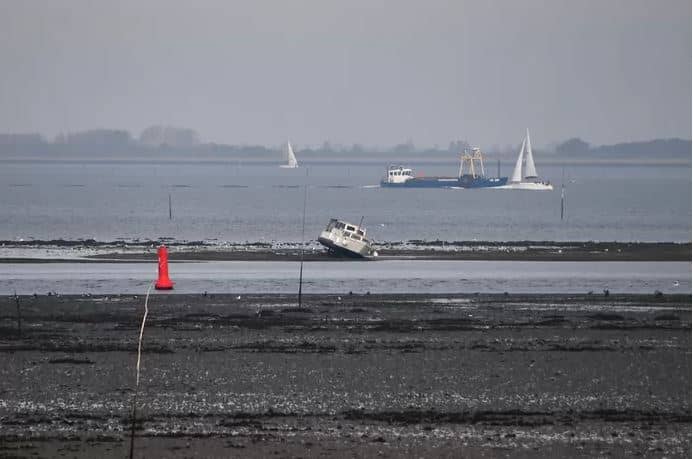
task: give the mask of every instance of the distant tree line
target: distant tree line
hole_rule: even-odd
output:
[[[134,139],[128,131],[111,129],[95,129],[58,135],[52,142],[46,140],[39,134],[0,134],[0,152],[5,153],[63,153],[62,152],[100,154],[115,154],[154,148],[175,149],[191,149],[200,145],[198,133],[191,129],[166,126],[151,126],[144,130],[138,139]]]
[[[564,156],[568,156],[577,158],[587,156],[612,157],[639,157],[686,156],[690,157],[692,153],[692,145],[691,141],[677,138],[669,139],[658,139],[647,141],[622,143],[592,147],[590,144],[579,138],[572,138],[556,146],[555,152],[559,155]]]
[[[53,141],[47,141],[39,134],[0,134],[0,154],[60,154],[113,155],[151,151],[183,151],[193,153],[208,153],[238,155],[249,157],[269,156],[275,154],[280,148],[279,144],[273,148],[255,145],[230,145],[201,142],[198,133],[192,129],[158,125],[145,128],[137,139],[126,130],[96,129],[58,135]],[[592,157],[691,157],[691,141],[682,139],[659,139],[641,142],[620,143],[612,145],[592,146],[582,139],[575,137],[556,145],[553,151],[539,151],[543,153],[575,158]],[[326,141],[319,146],[297,148],[299,152],[309,155],[327,156],[337,154],[390,153],[394,155],[423,154],[458,154],[471,146],[466,140],[452,140],[447,148],[441,147],[422,148],[415,146],[411,139],[391,147],[365,147],[361,144],[345,145],[334,145]],[[494,147],[488,153],[494,155],[515,155],[519,149],[519,145],[504,148]]]
[[[182,128],[176,128],[168,126],[150,126],[141,133],[139,140],[140,144],[153,147],[170,146],[178,148],[189,148],[197,146],[200,142],[198,133],[192,129]]]

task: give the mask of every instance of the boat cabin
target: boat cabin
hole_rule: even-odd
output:
[[[387,181],[390,183],[403,183],[410,179],[414,177],[412,168],[405,168],[402,166],[389,166],[387,173]]]
[[[331,219],[326,227],[319,236],[318,241],[332,253],[344,256],[361,258],[378,256],[377,251],[374,250],[366,238],[366,231],[361,226],[335,219]]]
[[[330,232],[336,231],[341,232],[344,237],[348,237],[354,240],[363,241],[367,242],[365,230],[355,225],[335,219],[331,219],[326,228],[325,231]]]

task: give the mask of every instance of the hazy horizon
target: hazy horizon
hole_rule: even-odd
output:
[[[681,0],[656,3],[640,0],[527,2],[437,1],[424,5],[413,1],[360,1],[338,4],[317,1],[233,3],[214,0],[195,3],[168,1],[97,3],[73,0],[56,3],[5,1],[0,23],[0,56],[5,71],[0,78],[0,132],[39,132],[51,140],[56,134],[98,128],[125,129],[136,136],[148,126],[159,124],[195,128],[203,141],[233,144],[277,145],[289,138],[298,145],[340,144],[393,145],[411,140],[416,146],[445,146],[458,138],[479,145],[516,145],[529,127],[535,144],[545,146],[577,136],[595,145],[663,138],[691,138],[691,3]]]

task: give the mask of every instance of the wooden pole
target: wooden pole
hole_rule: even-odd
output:
[[[21,322],[21,318],[20,301],[16,291],[14,293],[16,305],[17,313],[17,319],[18,335],[20,339],[22,336]]]
[[[145,298],[144,309],[145,309],[141,325],[138,343],[136,370],[136,382],[133,400],[132,417],[131,434],[130,451],[129,458],[133,459],[134,451],[134,442],[136,427],[137,404],[139,383],[140,379],[140,369],[141,355],[142,341],[145,324],[148,313],[148,300],[153,283],[152,281],[149,286]]]
[[[564,187],[565,180],[564,173],[564,169],[562,169],[562,177],[561,192],[561,196],[560,217],[562,222],[564,218],[564,211],[565,191],[565,185]]]
[[[303,205],[302,228],[302,233],[300,255],[300,267],[299,280],[298,303],[298,307],[301,308],[302,306],[302,281],[304,258],[304,251],[305,229],[306,212],[307,198],[307,183],[304,187],[304,201]]]

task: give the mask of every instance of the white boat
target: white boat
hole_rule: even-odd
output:
[[[529,130],[527,129],[513,173],[506,185],[496,188],[544,191],[553,190],[553,186],[547,181],[540,180],[537,173],[533,157]],[[523,172],[523,164],[524,166],[524,175]]]
[[[358,258],[376,257],[378,254],[372,247],[369,240],[366,237],[366,230],[359,225],[355,225],[347,222],[335,219],[331,219],[326,228],[320,234],[318,241],[332,253],[336,255]]]
[[[279,166],[282,168],[298,168],[298,163],[296,157],[294,153],[291,145],[289,141],[287,141],[286,147],[284,150],[284,159],[288,162]]]

